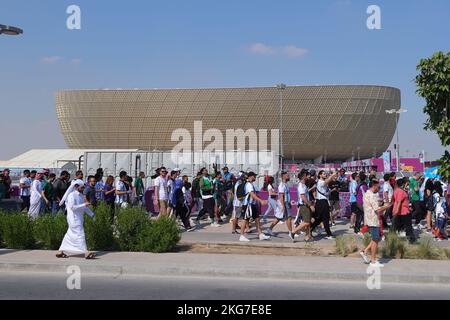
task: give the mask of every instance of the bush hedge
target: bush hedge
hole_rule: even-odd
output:
[[[113,226],[111,223],[111,214],[110,207],[103,203],[101,203],[95,210],[95,218],[93,219],[86,215],[84,224],[85,228],[87,247],[91,250],[112,251],[116,249],[116,242],[114,238],[113,231]]]
[[[34,221],[29,218],[28,215],[21,213],[5,213],[0,216],[1,222],[0,224],[2,236],[1,237],[3,240],[5,247],[11,249],[35,249],[35,240],[33,232]]]
[[[85,223],[86,240],[89,250],[106,251],[117,250],[135,252],[153,252],[158,253],[172,251],[181,239],[180,233],[176,221],[170,218],[162,218],[158,220],[152,221],[146,212],[137,208],[122,209],[118,212],[115,220],[111,224],[111,213],[109,207],[101,205],[95,209],[95,219],[86,216]],[[44,215],[35,220],[30,219],[26,213],[0,213],[0,247],[12,249],[35,249],[58,250],[68,228],[66,218],[63,214],[53,215]]]
[[[181,236],[175,219],[167,217],[161,217],[160,219],[152,221],[142,231],[139,236],[139,251],[146,252],[160,253],[165,252],[169,252],[174,250],[177,244],[181,240]]]
[[[64,214],[59,214],[55,216],[48,214],[38,218],[34,224],[34,237],[38,247],[43,249],[50,250],[58,250],[68,228],[67,220]]]

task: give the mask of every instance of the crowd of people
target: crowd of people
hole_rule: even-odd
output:
[[[126,172],[120,172],[120,180],[116,183],[115,177],[111,176],[104,177],[103,169],[98,169],[95,175],[89,176],[85,181],[83,171],[77,171],[72,180],[68,171],[62,171],[58,177],[47,169],[38,171],[24,170],[19,182],[20,192],[20,197],[22,201],[21,210],[28,212],[31,217],[35,218],[41,214],[49,213],[54,214],[63,212],[64,213],[66,209],[64,204],[67,191],[73,187],[73,182],[81,180],[85,182],[85,188],[83,192],[84,200],[94,208],[102,201],[106,204],[115,212],[116,207],[135,206],[143,206],[145,189],[144,184],[145,175],[142,171],[137,178],[133,180]],[[0,183],[0,189],[5,190],[4,194],[11,194],[11,184],[2,183],[3,179]]]
[[[194,231],[201,221],[206,219],[214,228],[230,222],[232,233],[238,235],[241,242],[250,242],[247,236],[254,223],[259,240],[268,240],[275,235],[274,228],[279,224],[286,224],[289,237],[293,241],[303,235],[306,242],[313,241],[313,231],[317,235],[324,231],[327,239],[334,239],[332,228],[345,210],[341,205],[341,192],[350,193],[350,227],[354,233],[362,237],[369,231],[373,242],[361,254],[365,261],[371,261],[367,255],[369,251],[376,252],[378,243],[383,240],[386,230],[390,229],[414,242],[419,231],[432,234],[437,241],[448,240],[447,225],[450,208],[448,201],[447,185],[437,179],[428,179],[418,172],[412,177],[396,179],[396,173],[386,174],[380,182],[375,171],[347,174],[344,169],[330,172],[303,169],[295,178],[295,183],[290,181],[292,177],[288,172],[281,172],[278,184],[272,176],[265,176],[263,189],[268,195],[267,199],[262,199],[254,184],[258,177],[254,172],[231,173],[227,166],[220,169],[214,164],[214,171],[210,174],[207,168],[202,168],[192,180],[187,176],[182,176],[179,168],[169,171],[164,167],[159,168],[152,178],[153,196],[153,210],[161,216],[170,216],[178,218],[187,232]],[[72,182],[68,171],[62,171],[59,177],[45,169],[40,171],[25,170],[20,180],[20,194],[22,201],[22,210],[27,211],[32,218],[44,213],[67,212],[65,203],[76,182],[83,181],[82,200],[92,210],[102,201],[110,207],[113,216],[118,213],[118,208],[133,206],[145,207],[146,177],[142,171],[134,181],[125,171],[120,173],[118,182],[113,176],[104,177],[103,169],[98,169],[95,175],[89,176],[85,179],[82,171],[76,172]],[[11,183],[8,169],[0,175],[0,196],[7,199],[10,195]],[[296,191],[296,199],[291,199],[292,186]],[[265,213],[260,212],[262,206],[267,206]],[[192,214],[195,208],[197,213],[196,218]]]

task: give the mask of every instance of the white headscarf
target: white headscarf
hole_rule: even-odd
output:
[[[67,190],[60,202],[59,205],[60,206],[64,205],[68,197],[71,193],[75,191],[75,185],[81,186],[85,184],[84,183],[82,180],[78,179],[79,180],[74,180],[72,181],[70,186]]]

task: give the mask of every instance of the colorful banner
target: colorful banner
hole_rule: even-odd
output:
[[[441,179],[440,174],[439,176],[438,171],[439,167],[435,167],[425,170],[425,178],[434,179]]]
[[[384,152],[383,155],[383,165],[384,169],[383,172],[385,173],[390,172],[391,168],[391,152]]]

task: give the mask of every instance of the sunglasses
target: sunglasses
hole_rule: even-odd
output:
[[[161,171],[161,173],[168,173],[168,171]]]

